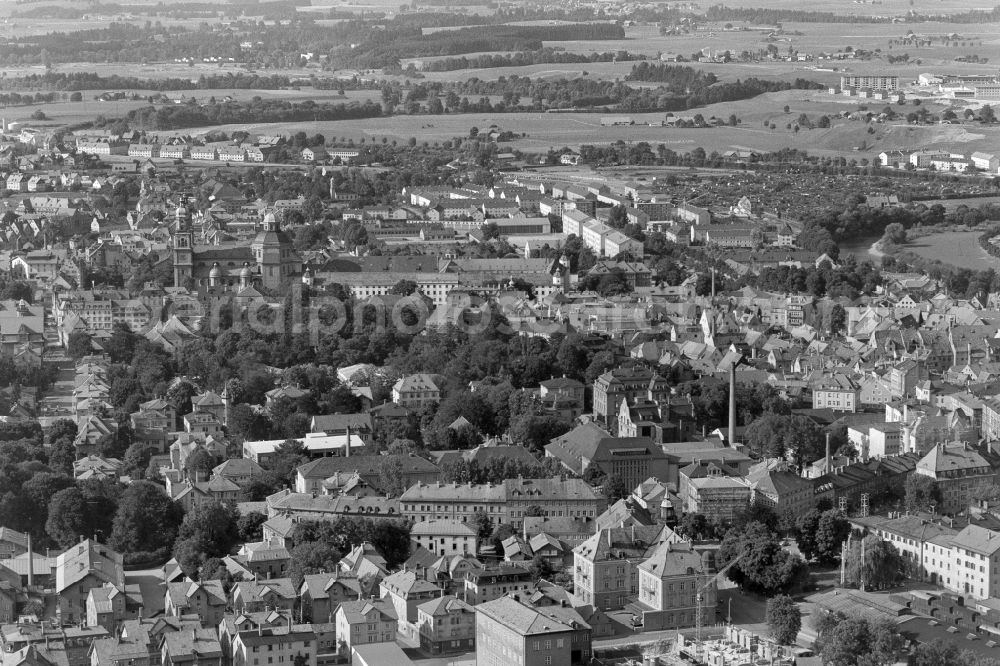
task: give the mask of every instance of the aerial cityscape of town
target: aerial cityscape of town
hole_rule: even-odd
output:
[[[732,0],[709,6],[690,0],[222,0],[0,0],[0,666],[1000,666],[1000,117],[1000,10],[961,0]]]

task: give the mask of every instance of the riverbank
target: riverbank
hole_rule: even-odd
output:
[[[856,239],[848,243],[839,244],[840,252],[840,259],[842,260],[849,256],[854,256],[858,263],[867,260],[879,260],[885,254],[880,245],[881,238],[869,238]]]

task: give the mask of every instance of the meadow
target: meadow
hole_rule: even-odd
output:
[[[835,119],[828,129],[803,129],[798,132],[785,128],[804,112],[814,123],[820,115],[859,110],[859,101],[819,92],[785,91],[763,95],[737,103],[724,103],[691,110],[681,115],[690,117],[699,112],[707,119],[715,115],[726,120],[734,111],[742,120],[741,125],[694,129],[678,129],[647,124],[664,120],[664,114],[632,114],[635,126],[601,127],[601,114],[573,113],[452,114],[433,116],[395,116],[370,120],[290,123],[277,126],[267,124],[229,125],[218,128],[226,131],[241,130],[260,133],[320,133],[329,138],[375,141],[405,141],[412,137],[418,141],[433,143],[468,135],[471,127],[486,128],[492,124],[527,135],[500,147],[539,153],[552,148],[578,148],[581,144],[604,145],[617,141],[644,141],[680,152],[702,146],[707,152],[739,149],[769,152],[785,147],[801,149],[815,155],[872,160],[882,150],[896,148],[938,147],[965,153],[977,150],[1000,150],[1000,127],[951,125],[913,126],[877,123],[875,134],[869,134],[863,121]],[[886,103],[872,101],[868,104],[874,112],[880,110]],[[192,133],[206,133],[209,128],[201,128]],[[896,107],[904,112],[916,107]],[[782,110],[785,105],[790,106],[787,114]]]
[[[937,260],[950,265],[974,270],[995,269],[1000,268],[1000,259],[991,256],[980,246],[979,241],[982,231],[948,231],[921,237],[904,245],[901,249],[931,260]]]
[[[928,71],[995,74],[1000,60],[1000,30],[997,26],[931,22],[915,24],[828,24],[787,22],[782,25],[785,32],[773,42],[767,41],[768,29],[725,30],[723,23],[711,25],[690,34],[661,36],[656,25],[627,25],[625,40],[602,40],[546,42],[546,46],[582,54],[622,50],[653,58],[669,52],[688,59],[705,49],[713,54],[763,51],[772,42],[781,54],[790,50],[811,54],[842,51],[848,47],[871,51],[880,50],[885,56],[909,54],[910,62],[889,64],[882,56],[867,60],[776,62],[687,63],[695,67],[712,72],[723,82],[752,77],[776,80],[800,77],[831,85],[837,85],[842,74],[897,74],[903,82],[914,82],[919,74]],[[632,61],[577,64],[543,64],[527,66],[423,73],[427,80],[446,81],[475,77],[486,80],[515,75],[536,78],[571,78],[586,75],[602,79],[624,79],[633,66]],[[954,46],[935,40],[932,46],[890,46],[889,41],[903,38],[909,30],[927,38],[954,33],[964,38],[958,42],[976,46]],[[418,67],[441,58],[412,58],[401,61],[404,67],[411,63]],[[955,58],[973,54],[986,59],[985,63],[956,62]],[[736,22],[735,29],[745,26]]]
[[[149,102],[140,100],[98,101],[92,98],[106,91],[100,90],[81,90],[84,100],[80,102],[58,102],[50,104],[0,107],[0,114],[9,122],[29,122],[34,126],[53,126],[70,125],[91,121],[100,116],[111,119],[124,117],[131,110],[150,106]],[[206,102],[212,97],[220,100],[228,95],[238,101],[246,101],[258,96],[264,99],[281,99],[293,102],[312,100],[319,103],[328,102],[336,103],[354,101],[380,100],[380,91],[364,90],[346,90],[342,97],[336,90],[317,90],[310,87],[303,87],[296,90],[223,89],[195,89],[164,92],[169,98],[193,97],[200,102]],[[39,108],[50,120],[43,122],[33,121],[30,117]],[[156,94],[154,90],[129,90],[140,95]]]

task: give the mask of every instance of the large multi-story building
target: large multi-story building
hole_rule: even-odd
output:
[[[53,314],[61,344],[67,345],[70,334],[78,331],[92,334],[112,331],[115,325],[121,323],[126,325],[135,333],[140,333],[151,323],[152,311],[148,304],[139,299],[130,298],[126,292],[110,290],[98,291],[80,290],[69,292],[60,292],[53,295]]]
[[[770,507],[777,515],[799,516],[805,514],[815,507],[816,503],[814,482],[799,475],[789,469],[786,463],[770,463],[766,461],[754,467],[746,478],[751,490],[751,501],[754,505]]]
[[[172,239],[175,285],[182,286],[191,279],[196,286],[213,287],[219,289],[233,289],[242,288],[256,284],[274,290],[293,277],[302,274],[302,261],[287,234],[281,231],[273,213],[266,214],[263,221],[263,228],[250,243],[230,241],[213,245],[195,245],[190,213],[185,207],[179,207],[175,213],[175,223]]]
[[[846,76],[841,76],[841,82],[840,86],[842,90],[859,89],[894,91],[898,89],[899,81],[899,77],[891,75],[848,75]]]
[[[638,595],[638,564],[646,560],[656,548],[665,543],[682,541],[681,537],[666,526],[653,525],[622,528],[603,528],[574,549],[574,593],[582,602],[603,610],[622,608]]]
[[[856,383],[847,375],[839,373],[824,376],[812,385],[813,409],[830,409],[834,411],[856,412],[859,404],[859,390]]]
[[[613,437],[595,423],[589,422],[578,426],[566,434],[554,439],[546,447],[546,457],[555,457],[568,469],[575,474],[582,475],[592,467],[606,475],[616,475],[623,479],[627,487],[632,487],[652,476],[665,479],[670,477],[672,460],[650,437]]]
[[[289,665],[299,663],[299,659],[304,659],[304,663],[311,665],[316,664],[320,641],[312,624],[294,624],[290,621],[284,625],[261,627],[237,632],[232,641],[231,651],[232,657],[232,666],[256,666],[266,659],[268,663]]]
[[[411,530],[411,541],[416,544],[439,556],[448,556],[457,554],[474,556],[478,555],[478,533],[473,525],[455,520],[433,520],[416,523]]]
[[[684,513],[697,513],[706,516],[709,520],[722,523],[731,522],[749,506],[752,493],[750,485],[744,478],[728,474],[722,467],[712,463],[702,465],[695,463],[681,471],[679,493]],[[694,470],[690,468],[704,468]]]
[[[933,479],[936,483],[941,499],[937,510],[946,513],[954,513],[967,509],[977,491],[986,489],[996,483],[1000,460],[994,454],[981,452],[969,444],[961,442],[937,444],[918,462],[913,473]]]
[[[690,543],[667,543],[658,547],[648,559],[638,565],[639,579],[639,604],[643,609],[643,625],[645,630],[666,629],[696,625],[697,611],[697,596],[701,595],[702,623],[714,621],[716,602],[716,589],[714,563],[711,553],[702,554],[694,550]]]
[[[581,479],[518,479],[506,479],[502,484],[417,483],[403,493],[399,499],[402,516],[415,522],[434,520],[454,520],[470,523],[477,511],[482,511],[498,524],[520,525],[529,508],[538,507],[544,516],[561,517],[578,517],[589,521],[595,519],[607,506],[606,499]]]
[[[545,614],[545,609],[529,606],[514,596],[506,596],[476,606],[476,666],[569,666],[573,663],[572,642],[574,628]]]
[[[614,427],[617,421],[619,408],[623,399],[632,404],[638,397],[643,397],[653,402],[660,402],[669,398],[670,392],[669,382],[654,372],[640,367],[614,369],[599,376],[594,382],[593,393],[593,413],[595,418],[608,427]]]
[[[496,566],[492,566],[469,570],[465,576],[465,600],[474,605],[490,601],[511,593],[521,592],[529,589],[533,583],[531,574],[527,568],[504,562]]]
[[[884,516],[857,517],[851,520],[853,526],[863,532],[870,532],[892,546],[907,563],[907,572],[913,577],[945,588],[956,593],[980,599],[1000,597],[1000,583],[997,576],[1000,565],[1000,532],[973,524],[966,525],[962,530],[948,524],[938,516],[909,514]]]

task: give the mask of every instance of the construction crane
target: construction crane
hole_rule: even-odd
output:
[[[702,644],[703,610],[704,597],[703,593],[730,569],[742,559],[743,555],[742,553],[738,555],[724,567],[709,578],[697,591],[695,596],[696,606],[696,647],[695,658],[700,660],[700,652]]]

